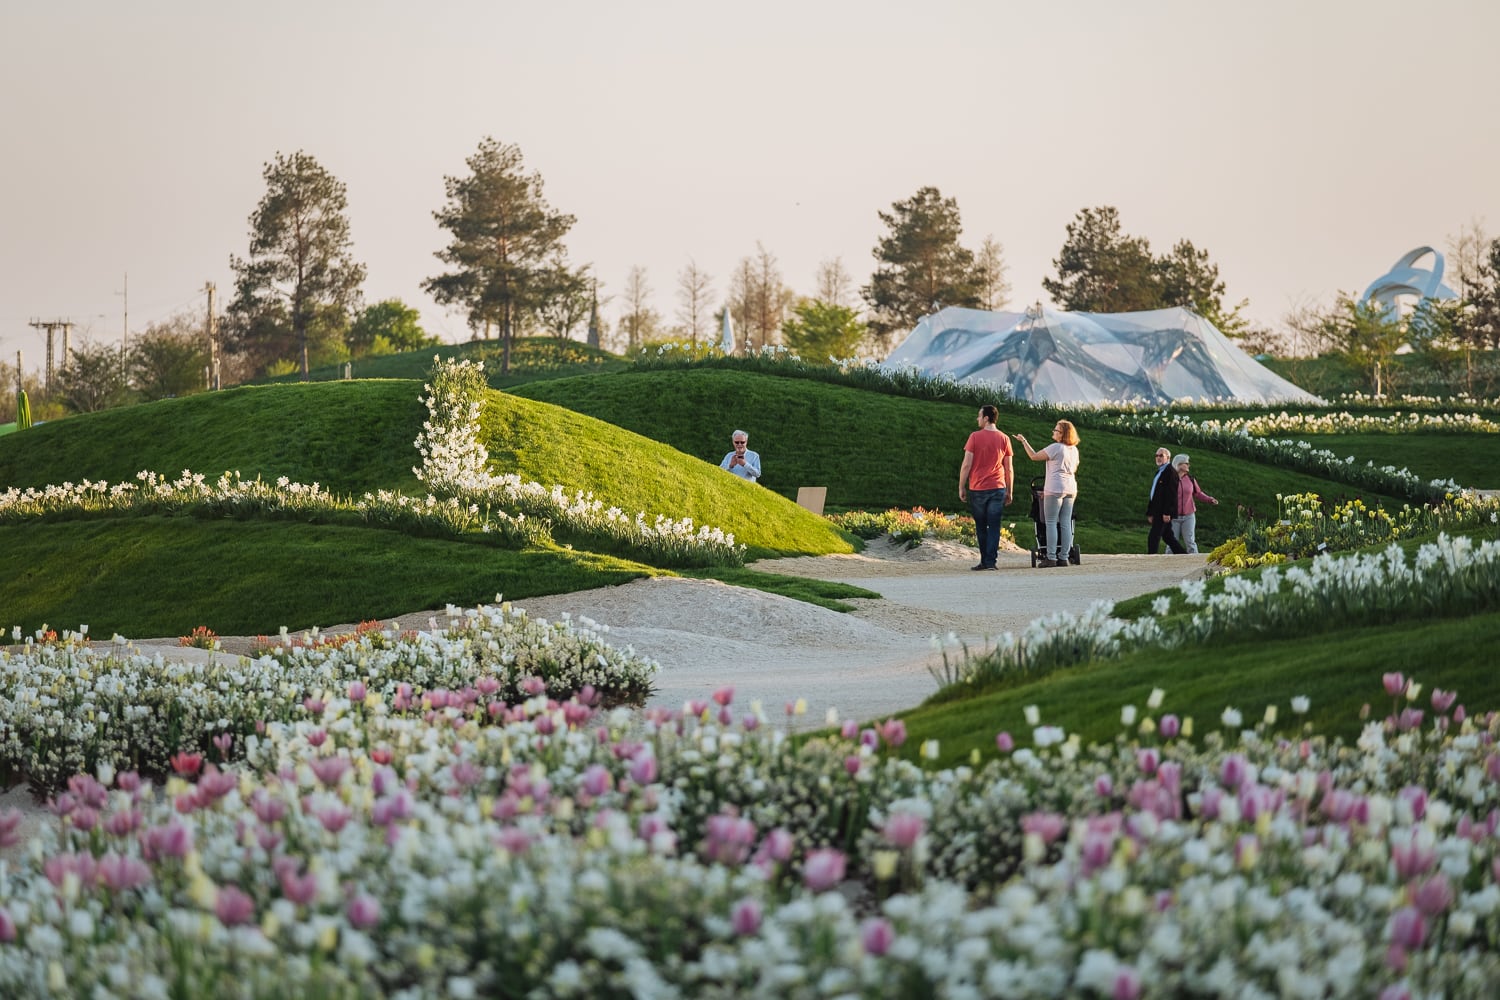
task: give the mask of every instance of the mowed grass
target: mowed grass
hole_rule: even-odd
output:
[[[1500,641],[1500,610],[1465,618],[1397,622],[1386,626],[1334,630],[1290,639],[1273,638],[1168,651],[1150,650],[1055,673],[1035,681],[1000,685],[956,699],[925,705],[904,714],[910,739],[905,752],[914,759],[923,740],[939,740],[942,763],[966,761],[972,752],[994,753],[996,733],[1010,731],[1020,747],[1031,745],[1031,731],[1024,718],[1025,705],[1038,705],[1042,724],[1060,726],[1087,743],[1112,740],[1122,732],[1120,709],[1133,704],[1143,716],[1167,713],[1193,718],[1196,736],[1221,728],[1220,717],[1226,706],[1240,710],[1247,730],[1261,721],[1269,704],[1278,707],[1274,733],[1295,738],[1305,721],[1318,732],[1354,740],[1362,727],[1361,712],[1367,704],[1376,722],[1392,712],[1393,704],[1380,685],[1382,673],[1400,671],[1424,684],[1415,707],[1430,710],[1428,699],[1433,687],[1458,691],[1460,702],[1479,712],[1500,706],[1500,674],[1493,670],[1493,650]],[[1166,691],[1162,709],[1148,714],[1145,701],[1156,686]],[[1290,712],[1291,697],[1308,696],[1311,710],[1301,719]]]
[[[635,371],[534,383],[514,390],[516,395],[547,400],[661,441],[685,453],[716,464],[727,450],[730,433],[737,428],[749,432],[751,448],[761,453],[766,488],[793,498],[799,486],[826,485],[830,510],[922,507],[964,514],[957,496],[957,476],[967,435],[975,428],[974,407],[964,404],[913,399],[797,378],[708,369],[704,370]],[[1144,511],[1158,441],[1087,429],[1082,432],[1077,536],[1084,552],[1143,551],[1147,527]],[[1200,506],[1197,535],[1204,550],[1228,537],[1240,505],[1263,517],[1276,512],[1276,494],[1311,491],[1335,499],[1361,496],[1368,502],[1400,506],[1394,497],[1363,494],[1339,483],[1203,449],[1192,448],[1193,469],[1204,490],[1221,501],[1221,506]],[[1045,467],[1020,453],[1014,465],[1019,488],[1006,512],[1023,544],[1030,544],[1029,484]],[[1049,442],[1053,418],[1028,408],[1005,407],[999,424],[1008,434],[1024,433],[1036,448]]]
[[[131,483],[144,468],[173,476],[186,469],[215,478],[225,470],[274,481],[279,475],[353,497],[382,488],[423,495],[428,492],[411,471],[421,458],[413,445],[425,418],[420,382],[369,380],[248,387],[72,418],[0,440],[0,487],[35,487],[84,479]],[[754,487],[656,441],[561,408],[491,390],[482,420],[483,437],[492,454],[491,470],[590,493],[628,514],[664,515],[730,531],[756,555],[852,552],[851,540],[825,521],[779,496]]]
[[[144,469],[176,477],[184,468],[216,478],[220,473],[237,470],[246,478],[283,476],[353,496],[380,488],[414,491],[420,486],[411,468],[418,463],[414,442],[425,416],[419,381],[352,381],[301,385],[248,386],[71,417],[0,439],[0,489],[34,487],[80,481],[134,482],[136,474]]]
[[[270,634],[282,626],[295,629],[336,625],[458,604],[492,603],[499,594],[510,600],[618,584],[660,571],[619,558],[556,548],[509,551],[482,544],[413,538],[391,531],[282,522],[208,521],[186,517],[0,525],[0,551],[5,552],[7,573],[0,575],[0,627],[20,626],[28,633],[45,623],[59,630],[88,625],[91,638],[108,638],[113,632],[134,638],[183,635],[202,624],[222,635]]]

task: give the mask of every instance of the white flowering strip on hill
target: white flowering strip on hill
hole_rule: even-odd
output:
[[[1316,434],[1401,434],[1431,432],[1460,433],[1500,433],[1500,424],[1474,413],[1423,414],[1398,412],[1390,415],[1352,414],[1347,412],[1290,414],[1284,411],[1276,414],[1265,414],[1249,418],[1235,418],[1199,421],[1199,427],[1206,431],[1233,434],[1243,433],[1258,437],[1289,433]]]
[[[647,561],[664,565],[743,565],[746,546],[736,544],[733,534],[711,526],[696,526],[690,517],[678,520],[659,514],[651,517],[639,511],[632,517],[616,507],[607,507],[590,493],[576,491],[570,495],[560,484],[549,488],[512,474],[494,475],[487,470],[488,453],[479,439],[479,418],[485,385],[482,362],[437,359],[424,402],[430,415],[415,443],[423,462],[413,472],[439,494],[456,497],[472,507],[549,521],[554,528],[585,544],[591,541],[626,552],[639,551]]]
[[[480,529],[509,547],[519,548],[548,539],[547,526],[496,510],[483,519],[477,506],[452,497],[440,500],[432,495],[419,499],[383,490],[353,502],[330,493],[317,484],[300,484],[281,476],[274,484],[241,478],[238,472],[226,473],[213,481],[185,469],[175,481],[148,470],[137,473],[137,483],[80,482],[0,492],[0,522],[55,516],[134,516],[161,513],[191,513],[238,518],[293,518],[304,521],[350,519],[398,530],[456,536]]]
[[[18,774],[41,787],[60,787],[68,775],[104,766],[166,772],[170,756],[180,751],[207,749],[213,740],[241,740],[269,722],[304,717],[309,706],[358,682],[374,697],[414,712],[427,711],[438,698],[485,720],[529,696],[526,687],[564,697],[587,688],[609,703],[644,700],[659,665],[606,642],[607,628],[586,618],[552,621],[532,618],[506,604],[469,610],[449,608],[444,621],[433,620],[427,633],[360,632],[357,636],[313,636],[300,640],[283,633],[252,658],[216,654],[209,663],[182,662],[159,653],[140,655],[123,642],[87,645],[79,635],[48,643],[14,632],[15,649],[0,649],[0,771]]]
[[[1409,562],[1402,547],[1392,543],[1382,554],[1319,555],[1304,566],[1266,567],[1257,578],[1240,574],[1224,577],[1223,591],[1209,595],[1205,581],[1186,581],[1181,585],[1182,603],[1198,609],[1188,616],[1172,615],[1174,603],[1168,595],[1156,598],[1152,614],[1129,621],[1113,618],[1111,602],[1096,602],[1082,614],[1061,612],[1033,621],[1021,633],[1003,633],[990,651],[944,668],[952,677],[938,677],[940,683],[970,686],[1013,674],[1036,674],[1146,648],[1172,648],[1240,634],[1295,634],[1300,631],[1404,620],[1416,613],[1424,616],[1462,614],[1500,605],[1500,542],[1440,534],[1436,541],[1422,545]]]
[[[711,700],[638,718],[537,695],[506,709],[499,724],[483,724],[463,706],[435,699],[418,715],[352,681],[304,712],[221,746],[244,760],[233,766],[182,753],[161,785],[111,766],[73,778],[54,804],[57,821],[0,868],[0,996],[770,997],[1383,997],[1489,998],[1500,975],[1500,716],[1465,712],[1451,692],[1433,691],[1431,723],[1416,706],[1419,688],[1394,675],[1385,685],[1401,715],[1367,726],[1356,747],[1268,720],[1243,733],[1229,711],[1225,729],[1189,743],[1159,692],[1115,742],[1086,748],[1033,711],[1031,747],[997,733],[995,755],[938,771],[896,758],[902,724],[845,725],[837,736],[796,744],[722,689]],[[0,814],[0,844],[13,846],[16,816]]]
[[[1122,414],[1100,419],[1097,427],[1189,445],[1202,445],[1220,451],[1293,468],[1348,484],[1425,501],[1441,501],[1447,493],[1463,492],[1464,488],[1452,480],[1425,480],[1406,469],[1389,466],[1376,467],[1372,460],[1360,465],[1352,456],[1341,457],[1325,449],[1317,449],[1307,442],[1256,437],[1243,428],[1232,430],[1216,421],[1198,422],[1187,416],[1162,411],[1142,414]]]

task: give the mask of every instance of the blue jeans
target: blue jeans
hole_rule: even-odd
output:
[[[1073,532],[1073,511],[1075,495],[1044,494],[1041,498],[1046,540],[1045,557],[1060,562],[1067,561],[1072,546]]]
[[[970,490],[968,503],[974,520],[981,565],[996,566],[999,541],[1007,492],[1005,488],[987,490]]]

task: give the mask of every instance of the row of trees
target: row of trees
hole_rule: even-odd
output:
[[[946,306],[1003,309],[1010,291],[1002,245],[989,235],[974,250],[963,243],[959,207],[931,186],[877,214],[885,230],[873,249],[876,269],[854,299],[854,282],[837,258],[821,265],[816,295],[800,297],[786,285],[774,255],[761,245],[731,271],[723,298],[714,296],[712,277],[691,261],[677,277],[678,308],[671,324],[651,305],[651,288],[644,268],[632,268],[618,297],[619,319],[611,346],[627,351],[664,337],[709,338],[727,309],[746,348],[782,343],[807,349],[840,348],[871,334],[877,351],[928,314]],[[466,172],[444,178],[445,203],[432,214],[448,240],[435,254],[445,267],[422,284],[438,304],[462,309],[475,335],[503,339],[502,368],[508,367],[510,342],[518,334],[546,333],[572,340],[585,325],[595,343],[610,338],[600,315],[599,284],[590,266],[571,262],[565,240],[577,219],[549,205],[540,173],[526,169],[520,148],[486,137],[465,161]],[[260,371],[293,357],[302,370],[333,352],[408,348],[425,336],[393,311],[374,333],[355,320],[364,267],[353,259],[345,187],[304,152],[278,156],[265,167],[266,194],[250,218],[250,253],[232,258],[237,290],[228,314],[230,343]],[[1084,208],[1070,225],[1045,289],[1062,309],[1106,312],[1189,306],[1232,336],[1251,333],[1241,313],[1246,304],[1225,305],[1225,284],[1208,252],[1183,238],[1158,257],[1145,239],[1125,233],[1114,206]]]
[[[418,312],[395,298],[363,307],[360,290],[367,271],[353,259],[345,185],[326,171],[311,155],[301,152],[276,156],[262,171],[267,191],[251,216],[248,257],[231,256],[236,291],[225,316],[225,342],[254,375],[300,369],[305,379],[311,365],[429,346],[439,341],[421,329]]]

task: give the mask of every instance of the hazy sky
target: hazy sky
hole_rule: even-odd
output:
[[[446,175],[458,175],[484,135],[519,145],[554,208],[578,217],[568,242],[573,261],[593,263],[607,293],[620,291],[633,264],[647,268],[654,307],[670,320],[677,309],[676,277],[690,257],[710,273],[721,300],[736,262],[764,244],[795,291],[812,292],[818,262],[838,256],[860,285],[868,280],[882,211],[928,184],[957,199],[971,248],[991,233],[1004,247],[1015,304],[1038,301],[1070,222],[1082,207],[1116,205],[1125,229],[1164,253],[1180,237],[1210,251],[1232,300],[1249,297],[1251,318],[1274,325],[1292,305],[1360,291],[1410,248],[1443,243],[1471,221],[1500,236],[1500,4],[1492,0],[1258,0],[1242,3],[1062,0],[665,2],[273,0],[234,4],[179,0],[3,0],[0,21],[0,353],[38,368],[44,341],[27,320],[65,318],[96,340],[120,338],[127,285],[130,329],[203,305],[205,281],[231,294],[230,255],[247,253],[249,216],[264,192],[263,165],[278,152],[307,151],[347,185],[355,257],[368,266],[367,301],[396,296],[421,309],[426,328],[452,341],[469,337],[464,315],[438,307],[419,289],[447,235],[433,223]]]

